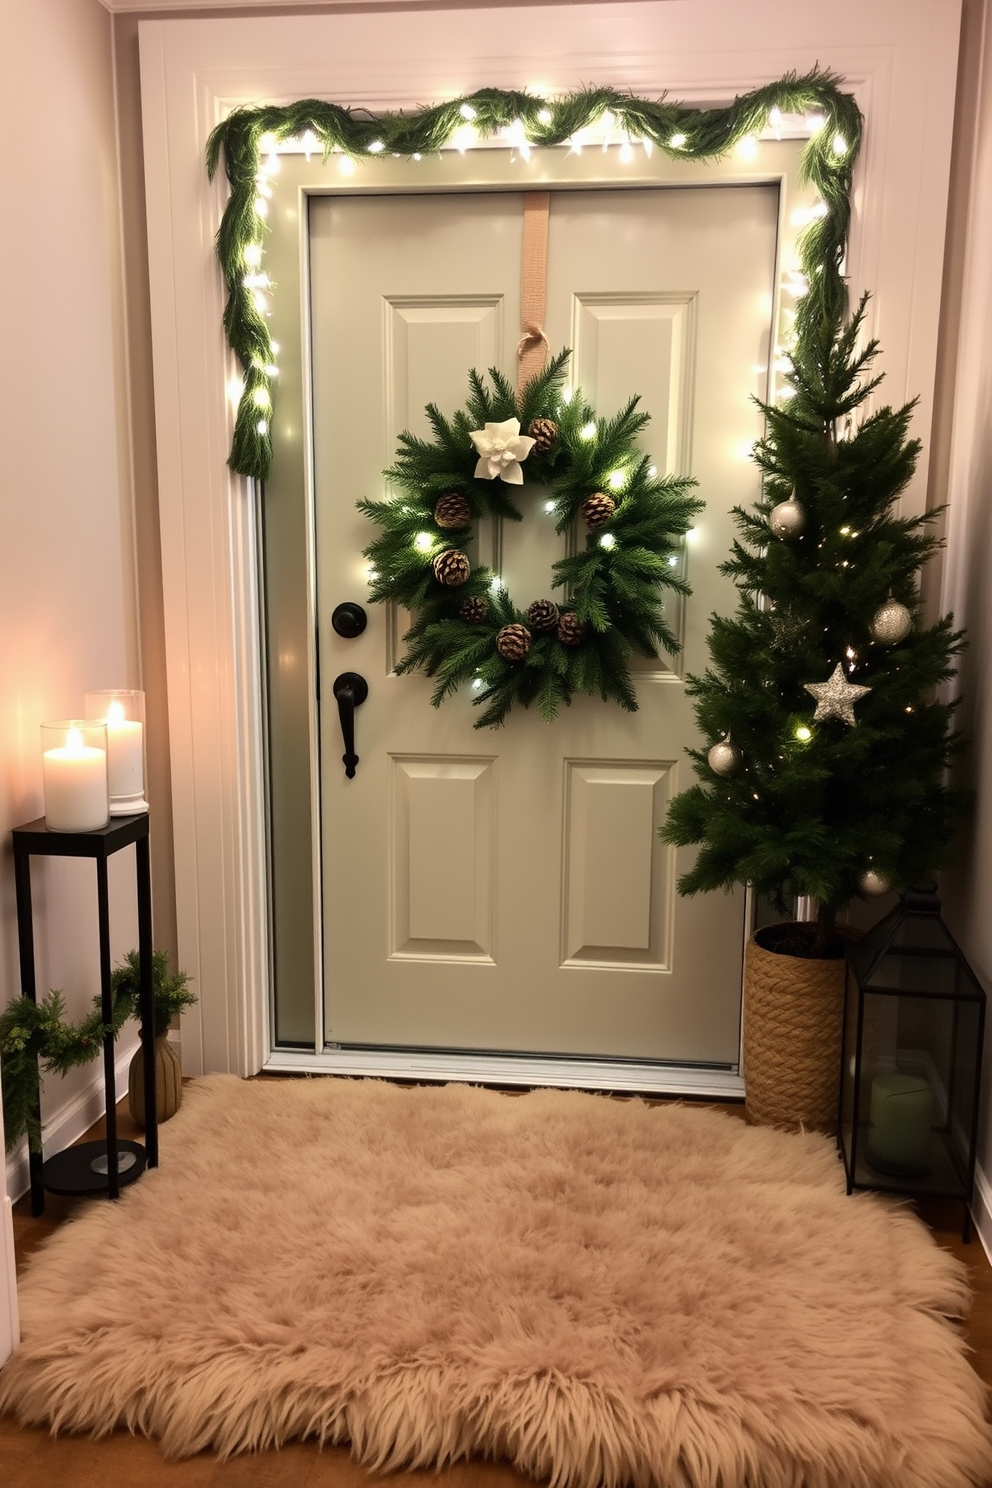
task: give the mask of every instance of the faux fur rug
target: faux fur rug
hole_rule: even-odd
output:
[[[969,1299],[964,1273],[912,1215],[871,1196],[845,1196],[840,1163],[828,1139],[756,1129],[721,1113],[548,1090],[514,1097],[465,1086],[414,1088],[333,1079],[251,1082],[215,1075],[188,1087],[181,1113],[161,1131],[161,1164],[113,1204],[96,1203],[51,1238],[22,1283],[23,1344],[0,1376],[0,1404],[27,1422],[105,1434],[118,1425],[151,1435],[175,1458],[213,1447],[224,1455],[304,1436],[351,1444],[358,1459],[374,1469],[440,1465],[477,1453],[509,1459],[529,1476],[579,1488],[962,1488],[992,1477],[992,1452],[980,1385],[948,1316],[962,1314]]]

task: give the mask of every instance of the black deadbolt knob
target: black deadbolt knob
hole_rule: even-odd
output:
[[[360,604],[352,602],[344,602],[337,605],[332,613],[331,624],[335,632],[345,638],[354,638],[360,635],[365,629],[367,625],[367,614]]]

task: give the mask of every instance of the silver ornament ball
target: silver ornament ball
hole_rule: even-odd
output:
[[[911,611],[904,605],[893,599],[889,599],[876,613],[870,624],[870,632],[874,640],[883,645],[895,645],[907,636],[912,628],[913,620]]]
[[[743,755],[738,746],[734,744],[729,733],[724,738],[713,745],[708,752],[707,758],[709,766],[715,774],[724,778],[728,778],[736,774],[741,768],[743,761]]]
[[[806,513],[804,507],[796,500],[794,492],[787,500],[776,505],[769,514],[768,520],[769,528],[775,537],[786,540],[800,535],[806,527]]]
[[[872,896],[879,896],[889,892],[892,887],[891,880],[873,868],[869,868],[860,877],[860,887],[863,893]]]

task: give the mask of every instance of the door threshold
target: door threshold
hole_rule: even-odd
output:
[[[728,1070],[620,1060],[376,1048],[350,1048],[322,1050],[274,1049],[264,1065],[265,1072],[326,1074],[437,1081],[459,1081],[483,1085],[572,1088],[634,1094],[703,1097],[725,1101],[744,1099],[743,1076]]]

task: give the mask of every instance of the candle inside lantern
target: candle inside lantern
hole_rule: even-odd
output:
[[[925,1077],[892,1072],[876,1075],[872,1081],[870,1111],[871,1127],[868,1146],[869,1161],[881,1171],[903,1176],[924,1177],[930,1170],[930,1144],[933,1113],[933,1089]]]
[[[69,725],[43,725],[43,735],[64,730],[64,743],[43,751],[43,782],[46,826],[51,830],[67,832],[96,830],[107,825],[109,817],[107,750],[85,743],[83,726]]]

